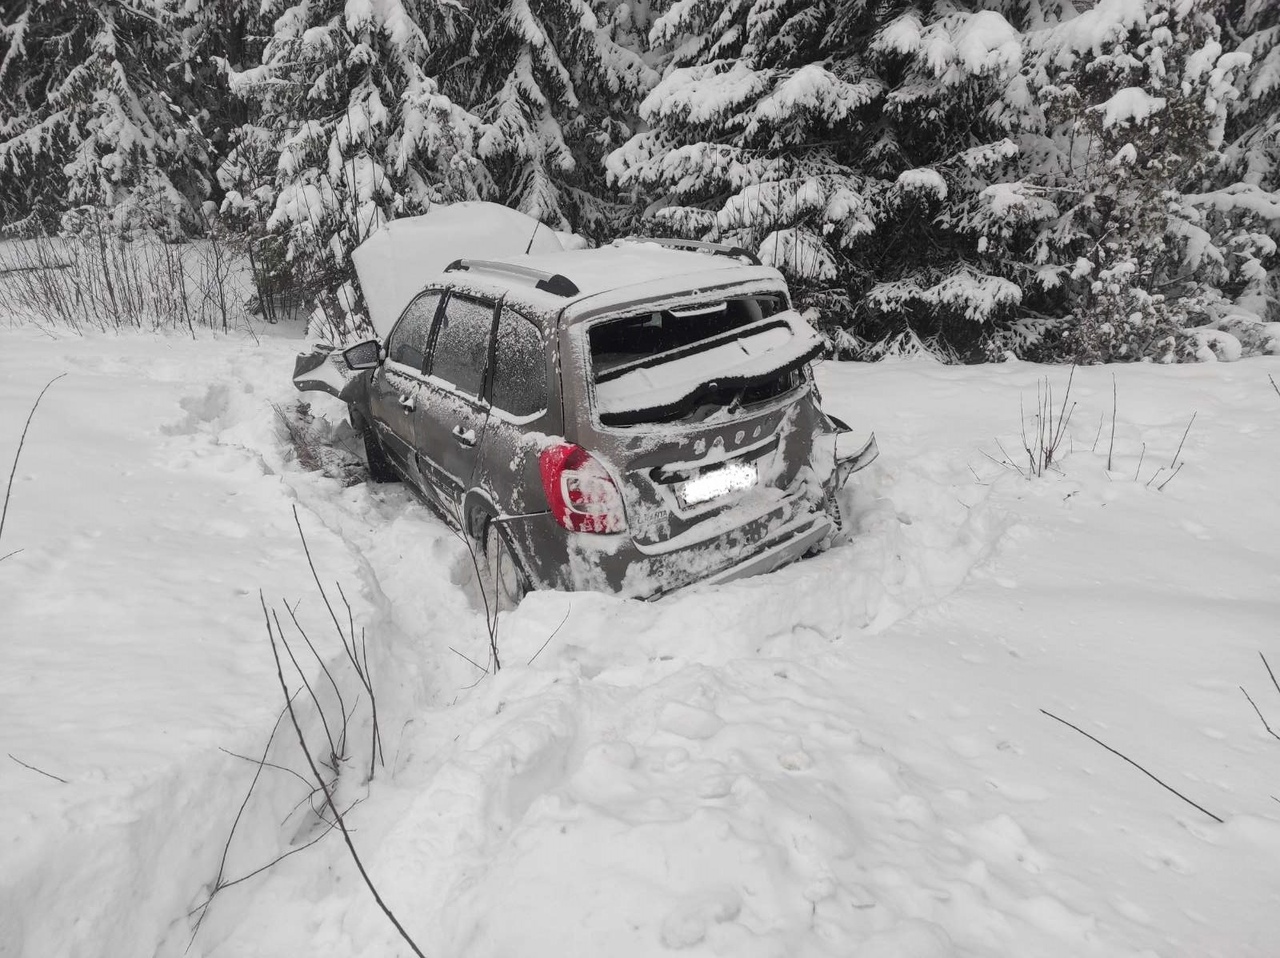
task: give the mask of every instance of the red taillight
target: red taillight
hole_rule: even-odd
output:
[[[619,533],[625,531],[626,524],[621,493],[604,467],[585,450],[574,444],[559,444],[546,448],[540,455],[541,476],[553,517],[563,527],[572,531],[599,533]]]

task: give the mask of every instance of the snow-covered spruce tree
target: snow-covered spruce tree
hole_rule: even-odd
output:
[[[472,150],[479,121],[442,93],[433,73],[454,55],[461,7],[442,0],[303,0],[274,6],[275,23],[259,66],[231,73],[232,90],[252,101],[259,116],[238,131],[234,149],[220,170],[227,213],[251,221],[256,218],[285,241],[285,254],[296,277],[309,284],[320,306],[318,334],[339,342],[367,337],[371,328],[349,258],[351,250],[389,218],[423,212],[431,203],[476,198],[493,190]]]
[[[1227,104],[1228,113],[1222,161],[1199,204],[1208,216],[1233,214],[1247,231],[1264,234],[1273,243],[1280,243],[1280,4],[1266,0],[1231,0],[1227,3],[1223,32],[1223,45],[1249,56],[1250,61],[1238,84],[1242,95]],[[1235,297],[1235,304],[1246,316],[1239,322],[1224,317],[1218,323],[1252,345],[1280,352],[1280,328],[1267,329],[1249,321],[1249,316],[1280,323],[1280,258],[1272,245],[1270,255],[1244,264],[1240,271],[1248,276]],[[1251,258],[1251,247],[1266,247],[1256,239],[1242,237],[1233,253]]]
[[[7,4],[1,34],[4,51],[0,69],[0,210],[15,229],[51,229],[60,215],[66,228],[90,221],[124,232],[151,228],[173,236],[199,227],[199,205],[208,191],[208,147],[180,75],[181,47],[173,5],[167,0],[20,0]],[[76,209],[102,211],[106,217],[74,215]]]
[[[447,89],[476,112],[486,124],[477,146],[497,190],[493,198],[559,229],[573,228],[598,237],[614,235],[629,211],[608,194],[602,163],[603,156],[630,135],[636,105],[658,77],[627,44],[634,34],[636,14],[625,3],[591,3],[586,0],[493,0],[474,8],[468,55],[451,72]]]
[[[679,0],[657,20],[650,41],[667,57],[664,79],[640,107],[650,127],[610,157],[610,169],[618,181],[648,195],[650,216],[680,233],[744,244],[787,273],[802,302],[816,307],[841,351],[870,356],[931,343],[942,351],[969,355],[1012,317],[1021,295],[993,257],[984,256],[967,211],[1015,150],[993,104],[1019,66],[1019,34],[1000,14],[961,3],[936,4],[926,12],[907,2],[866,3],[838,0],[812,4],[781,0]]]
[[[870,71],[857,49],[867,27],[858,16],[844,16],[832,0],[809,3],[768,0],[678,0],[667,5],[652,27],[648,42],[663,64],[663,78],[639,106],[647,127],[607,158],[611,179],[634,192],[656,232],[722,240],[759,251],[762,258],[785,271],[803,297],[843,300],[842,282],[854,272],[844,252],[853,241],[873,231],[870,178],[856,172],[856,163],[871,138],[872,105],[883,93],[884,83]]]
[[[1018,160],[1006,179],[985,189],[970,219],[984,246],[1007,265],[1024,290],[1022,328],[1048,334],[1000,344],[1040,358],[1093,361],[1235,357],[1240,341],[1218,329],[1236,313],[1230,299],[1254,273],[1268,243],[1232,213],[1214,209],[1213,197],[1203,193],[1204,179],[1220,166],[1226,110],[1239,93],[1234,82],[1245,58],[1222,51],[1216,5],[1198,0],[1102,0],[1089,11],[1026,31],[1021,83],[1031,96],[1002,98],[1014,113],[1010,129]]]

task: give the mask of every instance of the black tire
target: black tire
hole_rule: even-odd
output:
[[[350,414],[351,423],[360,433],[363,440],[365,454],[371,480],[376,483],[384,483],[397,482],[399,478],[386,452],[371,425],[352,408]]]
[[[481,587],[484,591],[491,614],[514,609],[529,591],[528,580],[511,550],[497,523],[488,520],[484,525],[481,535]]]

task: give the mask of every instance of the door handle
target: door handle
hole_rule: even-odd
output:
[[[476,435],[473,429],[468,428],[465,431],[459,424],[452,429],[451,433],[454,439],[461,445],[468,447],[473,447],[476,442]]]
[[[412,393],[403,393],[398,398],[398,402],[405,412],[407,413],[415,409],[416,403],[416,399]]]

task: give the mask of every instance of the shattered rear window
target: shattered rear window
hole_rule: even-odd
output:
[[[593,326],[588,334],[594,372],[599,375],[621,367],[644,364],[647,359],[713,338],[721,334],[768,318],[788,307],[781,296],[757,295],[643,313]]]
[[[588,330],[597,411],[604,426],[624,426],[658,422],[699,421],[722,410],[776,399],[800,385],[799,368],[821,350],[821,337],[778,295],[755,295],[656,310],[599,323]]]

